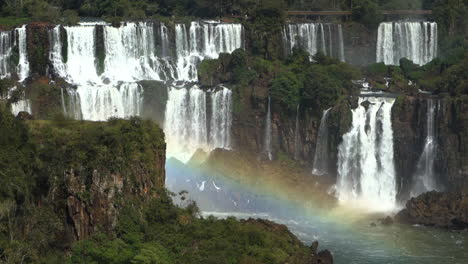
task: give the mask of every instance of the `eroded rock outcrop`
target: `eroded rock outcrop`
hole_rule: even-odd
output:
[[[418,224],[437,227],[455,229],[464,229],[468,228],[468,192],[452,193],[442,193],[433,191],[420,195],[419,197],[410,199],[407,203],[405,208],[396,215],[395,220],[398,222],[408,224]]]
[[[44,203],[52,204],[61,219],[66,219],[64,228],[68,233],[65,237],[70,237],[70,242],[86,239],[98,231],[111,233],[117,224],[120,210],[124,205],[133,201],[138,202],[157,196],[157,191],[164,188],[165,176],[165,145],[163,133],[159,127],[150,121],[143,121],[139,119],[133,119],[129,121],[119,120],[113,120],[107,123],[97,123],[61,120],[57,121],[32,121],[30,125],[34,141],[38,146],[38,159],[48,163],[47,167],[39,167],[39,174],[47,177],[48,190],[45,196]]]

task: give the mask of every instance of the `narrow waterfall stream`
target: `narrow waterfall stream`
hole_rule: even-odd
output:
[[[436,155],[437,149],[437,140],[435,123],[437,112],[437,103],[434,103],[435,99],[427,99],[426,127],[426,137],[423,150],[416,167],[416,172],[414,176],[413,183],[413,187],[411,192],[411,196],[415,197],[425,192],[436,190],[438,189],[436,181],[436,177],[434,169],[434,163]]]
[[[264,145],[264,152],[269,160],[273,160],[272,147],[272,126],[271,121],[272,123],[271,116],[271,99],[272,98],[268,97],[267,116],[266,114],[265,125]]]
[[[294,158],[295,160],[299,160],[300,141],[300,130],[299,132],[300,127],[299,118],[300,110],[300,106],[298,103],[296,110],[296,119],[295,123],[294,140]]]
[[[331,108],[324,111],[321,120],[317,138],[317,144],[315,152],[312,174],[317,175],[324,175],[328,174],[329,166],[329,160],[328,133],[329,135],[328,126],[328,116],[331,110]]]
[[[5,32],[0,32],[0,79],[2,79],[7,78],[11,76],[10,61],[14,44],[15,44],[14,36],[14,32],[10,31],[3,31]]]

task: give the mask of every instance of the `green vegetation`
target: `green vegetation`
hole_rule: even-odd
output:
[[[299,257],[307,256],[308,250],[285,228],[280,228],[268,222],[244,221],[238,221],[233,218],[218,220],[213,217],[201,218],[197,216],[198,211],[195,205],[191,203],[184,209],[174,206],[170,197],[167,193],[161,192],[159,197],[143,204],[124,207],[117,226],[115,236],[98,234],[90,239],[78,243],[73,246],[70,263],[168,263],[191,263],[195,264],[216,263],[263,263],[267,264],[296,263]],[[276,232],[271,231],[276,228]]]
[[[414,0],[410,1],[402,0],[316,0],[312,1],[296,0],[232,0],[228,1],[222,0],[0,0],[0,13],[3,18],[0,21],[0,25],[9,26],[19,25],[29,20],[56,22],[67,24],[75,24],[78,20],[78,16],[89,17],[100,17],[112,22],[119,22],[120,20],[171,17],[186,17],[190,16],[206,18],[225,17],[234,16],[251,18],[257,27],[262,25],[259,20],[273,29],[277,19],[283,17],[286,10],[348,10],[353,11],[353,17],[356,21],[361,22],[372,28],[383,19],[381,10],[416,9],[434,9],[434,19],[447,29],[452,37],[457,33],[464,33],[468,21],[468,3],[463,0]]]
[[[173,205],[171,194],[163,189],[164,176],[159,174],[164,166],[163,160],[157,160],[165,155],[164,134],[154,123],[134,118],[128,121],[114,120],[104,123],[72,121],[60,117],[50,121],[22,121],[14,117],[4,104],[0,104],[0,224],[0,261],[6,263],[201,263],[310,263],[312,256],[311,250],[306,247],[284,227],[265,221],[238,221],[233,218],[218,220],[212,217],[201,218],[196,204],[183,198],[186,193],[180,193],[180,200],[184,201],[183,208]],[[111,230],[99,226],[102,219],[94,218],[96,233],[74,244],[70,217],[84,217],[79,219],[86,229],[86,217],[70,215],[70,206],[85,206],[84,215],[109,206],[103,217],[117,209],[116,220]],[[107,183],[115,182],[113,175],[123,175],[123,191],[109,201],[113,191]],[[148,177],[159,184],[150,187],[144,177]],[[144,188],[149,188],[144,195],[137,193]],[[71,180],[70,171],[76,179]],[[69,203],[74,200],[80,203]]]
[[[299,49],[295,49],[292,55],[284,60],[267,60],[240,50],[235,51],[232,55],[223,55],[220,59],[201,62],[199,74],[200,78],[205,85],[214,86],[221,82],[233,84],[236,93],[245,93],[247,89],[267,89],[272,99],[287,111],[295,111],[298,104],[315,109],[319,113],[324,109],[333,106],[339,99],[356,92],[351,80],[362,78],[359,70],[353,66],[325,56],[320,53],[315,56],[312,61],[308,53]],[[202,80],[209,80],[207,83]],[[220,76],[225,78],[216,78]]]
[[[416,85],[412,89],[413,92],[417,92],[417,88],[437,94],[449,94],[452,96],[468,95],[468,41],[461,37],[453,39],[441,48],[444,52],[443,56],[423,66],[416,65],[411,61],[405,58],[400,60],[400,66],[386,66],[383,64],[377,64],[369,65],[366,69],[366,76],[374,80],[381,80],[385,77],[391,78],[392,85],[396,86],[397,92],[411,92],[407,90],[408,86],[407,83],[410,81]]]

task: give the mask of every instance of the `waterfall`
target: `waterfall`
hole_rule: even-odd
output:
[[[208,94],[195,85],[191,88],[183,87],[169,87],[169,96],[166,108],[164,127],[167,139],[167,143],[168,157],[174,157],[183,162],[187,162],[199,148],[207,152],[217,148],[223,148],[227,149],[231,147],[230,131],[232,126],[231,107],[231,91],[224,87],[220,90],[211,92],[211,97],[212,103],[211,112],[208,112],[207,103],[207,98]],[[208,116],[211,116],[211,120],[208,120]],[[208,130],[208,124],[210,124],[210,128]]]
[[[17,28],[13,31],[4,31],[0,32],[0,79],[9,78],[13,70],[18,74],[19,81],[22,82],[29,76],[29,71],[30,71],[27,53],[26,29],[26,25],[24,25],[20,28]],[[18,48],[19,57],[18,64],[15,69],[12,69],[12,61],[13,49],[16,45]],[[16,35],[18,38],[18,43],[16,40]]]
[[[338,25],[338,34],[339,52],[339,60],[343,62],[345,62],[344,44],[343,35],[342,24]]]
[[[295,160],[299,160],[299,143],[300,139],[299,124],[299,115],[300,105],[298,104],[296,111],[296,118],[295,129],[294,146],[294,158]]]
[[[110,26],[104,27],[105,53],[106,51],[105,63],[105,71],[104,76],[109,79],[130,82],[138,80],[167,80],[175,78],[175,70],[167,61],[159,58],[156,53],[156,41],[154,24],[149,22],[132,23],[128,22],[117,28]],[[162,29],[158,32],[166,32],[166,35],[162,38],[167,38],[167,31]],[[166,27],[162,23],[161,28]]]
[[[298,24],[288,24],[283,29],[283,44],[285,48],[287,56],[292,53],[294,47],[299,47],[305,50],[312,56],[316,54],[319,50],[326,55],[337,58],[342,61],[345,61],[344,52],[344,47],[342,25],[315,23],[302,23]]]
[[[315,175],[324,175],[328,174],[329,165],[329,161],[328,156],[329,158],[328,139],[328,118],[331,108],[324,111],[321,120],[317,138],[317,142],[316,147],[312,173]]]
[[[267,156],[269,160],[273,160],[272,149],[272,134],[271,115],[271,99],[269,95],[268,100],[268,106],[266,118],[265,123],[265,128],[264,147],[264,152]]]
[[[231,53],[235,50],[243,47],[242,35],[243,29],[241,24],[230,24],[208,23],[192,22],[188,31],[185,24],[177,24],[175,28],[176,40],[176,48],[178,80],[191,81],[198,81],[197,65],[205,58],[214,59],[218,58],[220,53]]]
[[[27,38],[26,25],[24,25],[20,28],[16,29],[18,33],[18,41],[19,59],[19,63],[17,69],[18,77],[20,82],[24,81],[29,75],[30,68],[29,67],[29,63],[27,57]]]
[[[69,88],[63,89],[62,87],[61,92],[61,98],[63,111],[64,115],[75,120],[80,120],[82,119],[81,110],[80,100],[79,95],[75,89]],[[65,98],[65,94],[67,95]]]
[[[112,117],[121,118],[127,118],[140,115],[143,97],[143,91],[140,85],[136,83],[124,83],[117,87],[106,85],[97,86],[91,85],[79,85],[77,91],[80,99],[81,111],[84,120],[99,121],[107,120]]]
[[[394,98],[360,97],[358,107],[352,111],[352,127],[350,131],[343,136],[343,142],[339,145],[338,166],[337,195],[340,202],[360,201],[366,203],[366,207],[384,211],[393,209],[395,205],[396,195],[396,181],[394,160],[393,139],[393,133],[391,119],[391,110],[395,100]]]
[[[12,103],[11,107],[11,111],[14,116],[16,116],[21,112],[26,112],[30,114],[32,113],[31,108],[30,100],[27,99],[19,100],[19,101],[15,103]]]
[[[231,109],[232,107],[232,91],[225,87],[222,87],[222,89],[218,91],[211,93],[212,113],[210,125],[210,144],[211,148],[218,148],[231,149],[231,139],[232,113]]]
[[[63,62],[62,53],[62,48],[63,48],[61,40],[61,26],[56,26],[50,31],[49,32],[49,39],[50,47],[49,59],[53,66],[56,75],[58,76],[65,77],[66,75],[66,66]]]
[[[388,65],[399,65],[400,58],[406,58],[413,61],[415,64],[422,65],[426,64],[437,57],[438,49],[438,32],[437,23],[429,22],[386,22],[380,24],[378,31],[377,48],[377,62],[383,62]]]
[[[57,75],[70,83],[78,86],[77,90],[81,108],[82,117],[87,120],[105,120],[111,117],[126,118],[135,115],[140,115],[143,96],[142,89],[136,82],[144,80],[169,81],[177,80],[184,81],[194,81],[198,80],[197,67],[200,61],[206,58],[216,58],[223,52],[229,53],[243,46],[242,39],[242,26],[238,24],[232,24],[197,22],[193,22],[187,32],[186,25],[181,24],[175,25],[175,39],[176,55],[172,56],[170,39],[168,29],[163,23],[142,22],[134,23],[124,23],[118,28],[107,25],[85,24],[78,26],[65,27],[67,38],[67,58],[66,63],[62,57],[62,47],[60,27],[56,27],[49,32],[51,47],[49,56]],[[102,41],[104,46],[104,55],[98,53],[96,44]],[[97,39],[98,27],[102,27],[103,39]],[[97,65],[103,59],[103,69],[98,70]]]
[[[434,103],[434,99],[428,99],[427,104],[426,137],[423,151],[421,155],[417,164],[411,196],[415,197],[423,193],[428,191],[437,190],[436,177],[434,170],[434,163],[436,155],[437,149],[437,143],[435,121],[436,113],[437,111],[436,106]]]
[[[25,95],[23,91],[21,94],[21,99],[13,103],[11,103],[11,113],[15,116],[16,116],[21,112],[26,112],[30,114],[32,114],[31,105],[31,103],[29,99],[25,99]],[[17,90],[17,86],[15,86],[9,89],[7,94],[0,94],[0,99],[5,99],[7,100],[12,98],[12,94]]]
[[[4,31],[0,32],[0,79],[2,79],[10,77],[11,73],[10,65],[10,61],[13,49],[15,42],[14,35],[12,31]]]
[[[67,45],[68,43],[67,54],[66,71],[62,77],[66,79],[70,83],[79,85],[96,84],[100,84],[101,80],[97,73],[95,52],[95,26],[73,26],[71,27],[65,27],[67,34]],[[56,64],[54,62],[54,68],[57,68]],[[60,42],[60,38],[55,41]]]

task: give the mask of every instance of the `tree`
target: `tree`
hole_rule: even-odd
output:
[[[353,19],[365,25],[370,28],[376,28],[381,21],[383,20],[383,16],[380,9],[375,0],[356,0],[353,2],[352,15]]]

